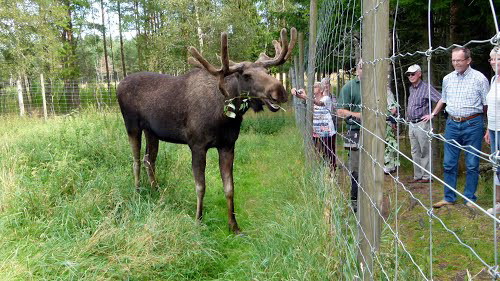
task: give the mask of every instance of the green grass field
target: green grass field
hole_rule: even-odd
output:
[[[235,203],[238,222],[246,235],[234,236],[228,232],[226,203],[218,169],[217,150],[209,150],[207,162],[207,192],[205,198],[203,224],[195,221],[196,195],[190,165],[190,153],[187,146],[161,143],[157,167],[159,191],[149,192],[146,173],[142,170],[141,181],[144,190],[138,194],[133,187],[132,159],[122,119],[118,112],[100,113],[90,109],[76,116],[52,117],[47,123],[40,119],[1,117],[0,133],[0,280],[321,280],[336,279],[335,263],[329,253],[328,223],[323,219],[323,202],[314,187],[304,180],[304,168],[301,138],[297,135],[289,113],[257,116],[250,116],[237,143],[234,174],[235,186]]]
[[[132,157],[119,111],[101,112],[90,109],[76,115],[50,118],[47,122],[34,118],[0,117],[0,280],[352,280],[360,272],[356,260],[356,224],[346,205],[350,182],[341,170],[334,179],[323,169],[305,169],[302,138],[295,127],[292,112],[247,114],[236,148],[234,177],[236,216],[245,236],[235,236],[228,232],[226,203],[220,178],[216,150],[209,150],[206,169],[207,187],[204,204],[204,218],[201,224],[195,220],[196,196],[191,170],[190,152],[187,146],[161,143],[157,166],[158,191],[150,192],[144,169],[141,174],[142,191],[138,193],[133,186]],[[429,221],[423,207],[414,207],[408,195],[398,188],[398,205],[393,182],[387,176],[384,189],[391,206],[388,221],[391,227],[395,227],[395,211],[397,207],[400,240],[429,277]],[[487,280],[483,265],[450,234],[433,221],[433,280],[467,280],[467,269],[476,280]],[[481,214],[457,205],[436,212],[467,244],[472,246],[488,263],[493,263],[493,223]],[[376,263],[376,280],[386,280],[380,264],[392,278],[397,267],[398,280],[423,279],[405,252],[399,246],[397,266],[393,235],[386,225],[383,229],[379,259]],[[487,207],[491,199],[491,180],[482,176],[478,193],[480,205]],[[426,186],[412,187],[417,196],[427,204],[429,199]],[[402,161],[401,180],[412,173],[410,164]],[[434,184],[434,201],[442,195],[442,185]],[[340,157],[345,160],[345,150],[339,149]],[[463,174],[458,183],[463,184]]]

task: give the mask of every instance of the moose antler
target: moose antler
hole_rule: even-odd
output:
[[[265,53],[261,53],[258,60],[253,63],[245,62],[238,63],[230,62],[228,51],[228,38],[225,32],[221,33],[221,55],[220,59],[222,65],[220,69],[217,69],[202,56],[195,47],[189,47],[188,52],[192,57],[188,57],[188,63],[197,67],[206,69],[211,74],[219,78],[219,88],[224,96],[228,97],[228,93],[224,87],[224,77],[242,70],[245,66],[252,65],[262,66],[266,68],[282,64],[290,57],[296,42],[297,36],[297,32],[295,28],[291,28],[291,37],[290,42],[288,45],[287,36],[287,32],[285,28],[282,28],[280,35],[280,39],[281,43],[273,39],[273,43],[275,50],[275,58],[269,58]]]
[[[219,78],[219,88],[224,96],[228,97],[227,91],[224,87],[224,77],[234,73],[234,71],[231,72],[229,68],[228,42],[227,33],[223,32],[221,35],[221,59],[222,65],[220,69],[217,69],[212,65],[198,52],[196,48],[192,47],[188,47],[188,52],[192,57],[188,58],[188,63],[198,67],[202,67],[208,71],[211,74]]]
[[[291,35],[290,42],[288,45],[287,36],[287,32],[285,28],[283,28],[280,33],[280,39],[281,43],[275,40],[272,42],[274,46],[275,50],[275,57],[271,58],[264,53],[261,53],[258,60],[254,62],[266,68],[283,64],[291,55],[297,39],[297,32],[295,28],[290,28]]]

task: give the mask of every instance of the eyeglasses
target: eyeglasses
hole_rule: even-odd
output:
[[[467,59],[460,59],[458,60],[451,60],[452,64],[461,63]]]
[[[416,73],[407,73],[406,76],[408,77],[412,77],[416,75]]]

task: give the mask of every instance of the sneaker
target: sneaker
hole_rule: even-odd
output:
[[[497,202],[494,207],[495,208],[489,208],[487,211],[488,213],[493,215],[495,210],[496,210],[496,213],[499,214],[500,214],[500,202]]]
[[[423,179],[417,179],[413,178],[413,179],[408,181],[408,183],[412,184],[410,183],[416,183],[422,180]]]
[[[390,174],[395,172],[396,170],[396,168],[392,168],[392,169],[387,167],[383,167],[385,168],[383,169],[385,174]]]
[[[450,202],[443,199],[444,200],[442,200],[438,202],[433,205],[434,208],[440,208],[446,205],[453,205],[454,203],[455,202]]]
[[[418,180],[418,183],[427,183],[432,182],[432,179],[422,179]]]
[[[466,202],[465,205],[470,208],[474,208],[475,207],[473,203],[471,202]]]

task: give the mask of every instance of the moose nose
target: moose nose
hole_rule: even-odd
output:
[[[270,91],[271,95],[271,98],[280,103],[288,102],[287,101],[288,99],[286,90],[280,82],[279,84],[276,84]]]

